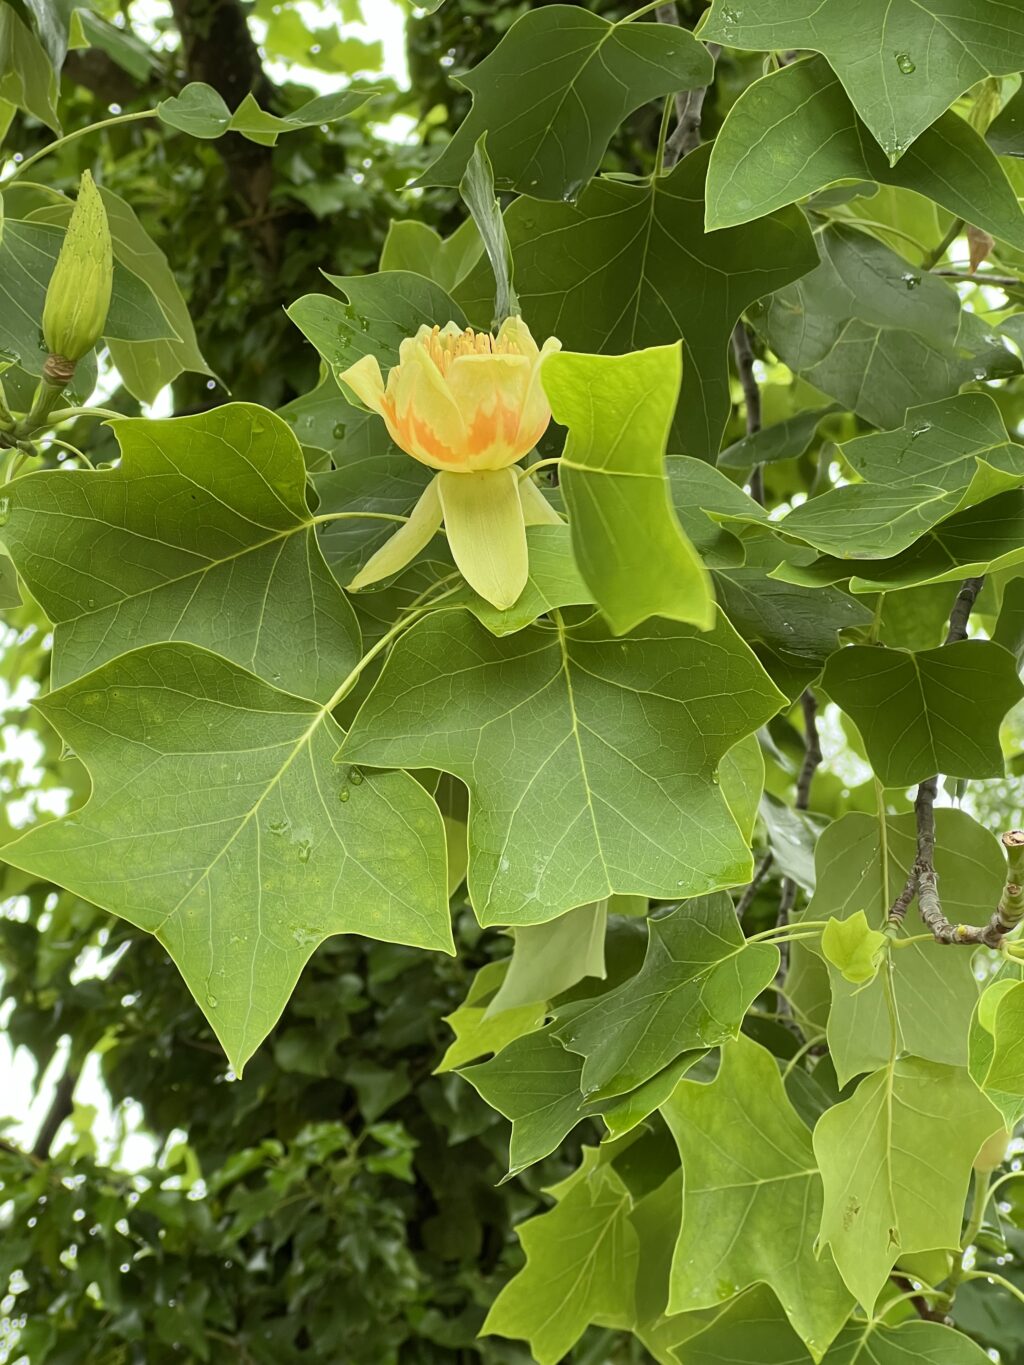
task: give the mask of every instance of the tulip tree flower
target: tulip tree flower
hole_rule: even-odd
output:
[[[366,407],[382,416],[394,444],[438,473],[421,496],[406,523],[376,552],[348,586],[356,591],[393,574],[410,562],[429,542],[443,522],[453,557],[464,578],[481,596],[498,608],[511,607],[524,589],[528,575],[526,525],[561,521],[534,483],[514,466],[537,445],[552,416],[540,379],[545,356],[561,347],[553,337],[538,348],[526,324],[517,316],[504,321],[496,336],[448,323],[444,328],[421,326],[416,335],[401,342],[398,364],[390,370],[385,384],[377,359],[368,354],[338,376]]]

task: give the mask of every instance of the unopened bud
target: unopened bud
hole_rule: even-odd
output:
[[[78,196],[46,294],[42,322],[44,343],[50,355],[66,359],[72,366],[90,351],[101,337],[110,305],[113,275],[112,243],[105,208],[90,173],[87,169],[82,176]]]

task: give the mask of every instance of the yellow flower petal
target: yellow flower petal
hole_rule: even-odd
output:
[[[529,388],[532,369],[531,361],[520,354],[489,354],[463,355],[450,364],[447,375],[448,388],[462,415],[467,433],[463,466],[469,469],[500,469],[520,459],[533,445],[522,446],[519,439],[520,415]]]
[[[381,412],[385,391],[385,387],[379,364],[375,356],[366,355],[338,375],[339,382],[352,391],[363,405],[374,412]]]
[[[467,437],[466,429],[459,409],[443,377],[424,347],[418,344],[409,353],[409,358],[390,374],[381,410],[393,440],[405,451],[423,463],[435,469],[449,469],[462,464]]]
[[[517,473],[513,468],[468,473],[442,473],[437,481],[448,541],[457,566],[471,587],[486,600],[499,609],[510,608],[522,593],[528,577],[527,546],[523,510],[519,494]]]
[[[508,318],[503,321],[495,339],[496,347],[500,349],[508,349],[526,357],[532,361],[536,360],[539,350],[530,330],[521,317],[517,315]]]
[[[406,522],[378,550],[347,586],[350,591],[356,591],[397,573],[422,551],[441,527],[442,511],[437,489],[438,479],[436,475],[421,495]]]
[[[531,478],[519,478],[518,483],[520,499],[522,504],[526,526],[551,524],[562,525],[562,519]]]

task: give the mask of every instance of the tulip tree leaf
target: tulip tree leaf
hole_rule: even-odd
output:
[[[820,425],[828,417],[841,410],[837,404],[803,412],[743,437],[721,452],[718,458],[718,467],[724,469],[746,470],[758,463],[770,463],[797,458],[809,449]]]
[[[730,0],[715,0],[700,37],[731,47],[764,50],[811,49],[822,53],[837,74],[861,118],[891,161],[896,162],[914,141],[965,91],[987,76],[1013,73],[1024,67],[1024,14],[1012,5],[990,5],[980,0],[862,0],[853,10],[844,0],[788,0],[784,6],[765,0],[734,6]]]
[[[964,1069],[948,1067],[908,1056],[890,1064],[861,1082],[851,1098],[826,1111],[814,1130],[813,1145],[826,1189],[819,1243],[830,1248],[846,1284],[867,1312],[872,1313],[878,1296],[896,1260],[909,1253],[959,1246],[962,1218],[972,1164],[983,1143],[1001,1126],[998,1114]],[[940,1146],[935,1143],[935,1133],[943,1134]]]
[[[464,1001],[452,1014],[445,1016],[445,1022],[456,1036],[435,1071],[441,1074],[460,1068],[491,1053],[498,1053],[516,1039],[543,1026],[546,1010],[544,1002],[534,1001],[493,1012],[494,997],[506,974],[507,962],[499,961],[487,964],[477,972]]]
[[[835,588],[808,589],[769,578],[759,568],[742,566],[714,571],[714,583],[721,608],[745,640],[761,642],[783,656],[789,656],[796,662],[818,668],[837,647],[839,632],[869,625],[872,618],[866,607],[855,598]]]
[[[0,6],[0,100],[25,110],[55,132],[61,131],[56,107],[58,88],[55,73],[44,48],[34,33],[8,3]]]
[[[830,490],[802,504],[776,524],[782,532],[825,553],[847,558],[884,559],[901,553],[939,522],[1024,483],[1024,447],[1010,441],[997,406],[987,394],[966,394],[911,409],[904,424],[895,430],[864,436],[841,446],[844,458],[864,480]]]
[[[569,527],[562,525],[535,525],[526,527],[529,565],[526,587],[511,608],[497,608],[476,593],[467,585],[461,585],[446,601],[446,606],[465,605],[494,635],[506,635],[521,630],[552,609],[565,606],[590,604],[594,597],[582,578],[572,553]]]
[[[979,998],[970,1033],[970,1071],[976,1082],[1002,1114],[1007,1128],[1012,1130],[1024,1112],[1024,1064],[1022,1060],[1021,1039],[1024,1026],[1024,982],[1020,979],[1020,967],[1016,963],[1005,966],[1003,974],[989,985]]]
[[[813,1250],[822,1208],[822,1181],[815,1164],[810,1133],[789,1102],[775,1058],[758,1044],[743,1036],[723,1047],[721,1066],[713,1084],[682,1081],[661,1110],[679,1147],[685,1176],[682,1225],[672,1264],[669,1312],[684,1312],[717,1306],[724,1296],[762,1282],[773,1288],[791,1323],[817,1359],[823,1355],[849,1315],[853,1303],[830,1255],[817,1258]]]
[[[583,1118],[584,1100],[580,1090],[581,1059],[565,1049],[553,1035],[550,1026],[514,1040],[490,1061],[464,1069],[461,1073],[474,1087],[488,1105],[512,1121],[508,1176],[513,1176],[550,1154]]]
[[[627,1329],[633,1323],[639,1239],[629,1219],[632,1203],[628,1189],[612,1165],[598,1165],[573,1183],[554,1208],[519,1225],[518,1233],[527,1264],[500,1292],[485,1320],[481,1333],[526,1339],[537,1365],[557,1365],[591,1323]]]
[[[828,920],[821,939],[822,952],[829,964],[837,969],[845,981],[855,985],[862,985],[873,981],[878,972],[888,940],[882,931],[871,928],[863,910],[857,910],[847,920],[833,917]]]
[[[326,276],[345,295],[347,302],[332,296],[317,294],[304,295],[286,309],[288,316],[313,345],[337,376],[365,355],[374,355],[384,370],[398,363],[400,341],[415,334],[420,325],[444,325],[451,320],[462,328],[467,322],[461,309],[440,286],[418,274],[402,270],[390,270],[359,277]],[[491,310],[488,306],[486,326],[490,325]]]
[[[37,703],[40,710],[89,768],[94,790],[84,808],[34,829],[3,849],[6,862],[54,881],[156,936],[174,960],[238,1072],[277,1020],[315,946],[334,933],[354,932],[389,941],[451,951],[443,824],[433,800],[407,773],[373,774],[352,782],[332,762],[342,735],[329,707],[279,691],[227,660],[190,644],[161,644],[123,654]]]
[[[792,207],[747,226],[704,234],[703,197],[709,147],[702,147],[685,157],[669,175],[641,184],[599,179],[589,185],[576,204],[549,204],[525,197],[514,201],[505,214],[514,259],[516,283],[523,311],[535,335],[557,335],[566,349],[588,353],[618,353],[684,341],[683,384],[673,432],[673,450],[713,462],[731,407],[727,358],[730,336],[738,316],[760,297],[784,287],[818,265],[818,255],[804,218]],[[487,325],[493,288],[489,271],[478,266],[456,291],[460,302],[475,321]]]
[[[889,817],[886,828],[887,870],[882,865],[877,817],[851,811],[825,829],[815,848],[816,886],[805,915],[810,921],[834,918],[845,921],[862,911],[872,929],[882,929],[890,906],[904,884],[916,854],[916,826],[913,814]],[[945,946],[923,939],[891,951],[889,963],[901,1050],[932,1061],[959,1066],[967,1062],[966,1039],[978,992],[969,953],[950,952]],[[1006,866],[996,839],[965,812],[946,808],[936,810],[936,860],[945,912],[954,921],[974,922],[980,909],[998,903]],[[855,987],[831,967],[832,1000],[828,1023],[828,1042],[840,1083],[886,1064],[893,1034],[882,980]],[[926,933],[915,903],[907,912],[903,930],[910,939]]]
[[[1000,377],[1019,372],[1020,364],[976,315],[962,312],[955,292],[941,279],[913,267],[901,256],[860,230],[834,222],[819,233],[820,267],[751,310],[751,318],[778,357],[813,385],[880,428],[900,426],[908,407],[949,396],[970,380]]]
[[[214,87],[201,82],[191,82],[179,94],[161,101],[157,108],[158,117],[167,125],[201,139],[216,139],[228,132],[235,132],[256,143],[273,147],[281,134],[337,121],[357,111],[377,92],[373,90],[353,90],[315,97],[288,115],[282,117],[263,111],[250,91],[232,114]]]
[[[782,563],[772,573],[779,579],[808,585],[829,584],[848,579],[853,593],[868,593],[952,582],[1012,567],[1024,560],[1024,491],[1017,489],[999,494],[954,515],[922,535],[912,546],[889,559],[853,561],[825,555],[810,564]]]
[[[998,731],[1006,712],[1024,696],[1013,654],[991,641],[968,640],[917,653],[874,646],[856,646],[839,651],[830,658],[821,683],[825,691],[857,724],[874,771],[885,787],[906,786],[938,773],[959,777],[986,778],[1004,775],[1004,763]]]
[[[448,612],[424,619],[398,641],[346,739],[343,760],[380,766],[437,767],[460,778],[470,789],[468,888],[481,924],[542,923],[577,905],[620,892],[666,897],[699,894],[749,878],[751,856],[714,777],[717,765],[731,746],[777,711],[782,699],[739,636],[722,620],[709,632],[657,620],[617,640],[596,620],[567,628],[561,621],[497,639],[463,612]]]
[[[493,168],[486,146],[487,132],[481,134],[470,156],[459,184],[460,194],[472,217],[495,278],[495,303],[492,329],[496,333],[505,319],[521,312],[513,283],[513,264],[500,204],[496,196]]]
[[[680,385],[680,348],[677,344],[620,356],[583,355],[562,351],[546,358],[542,377],[555,419],[570,431],[558,469],[569,515],[576,561],[597,602],[617,635],[626,632],[655,615],[709,629],[714,622],[714,605],[709,576],[673,511],[663,455]]]
[[[230,404],[196,416],[167,420],[127,419],[113,424],[123,455],[118,467],[100,471],[40,471],[11,485],[5,540],[28,586],[56,626],[53,670],[57,686],[138,645],[181,639],[214,650],[285,690],[324,701],[359,658],[358,630],[352,610],[322,558],[306,500],[306,472],[301,450],[287,423],[256,405]]]
[[[985,1365],[992,1358],[965,1334],[937,1322],[910,1320],[893,1327],[877,1322],[845,1328],[826,1358],[825,1365],[905,1365],[911,1361],[916,1365]]]
[[[772,980],[778,968],[778,950],[770,944],[746,944],[729,896],[720,893],[686,902],[669,915],[650,920],[647,955],[639,972],[614,990],[599,996],[589,1008],[572,1014],[557,1030],[564,1046],[583,1056],[582,1090],[590,1099],[602,1099],[622,1094],[644,1083],[685,1051],[714,1046],[736,1037],[743,1017],[753,1000]]]
[[[571,199],[596,172],[612,135],[630,111],[665,95],[706,85],[714,73],[706,49],[685,29],[652,23],[612,22],[575,6],[551,5],[525,14],[508,30],[497,48],[457,83],[473,94],[473,108],[421,183],[457,186],[481,134],[486,132],[497,188],[531,194],[540,199]]]
[[[988,127],[985,133],[986,142],[998,156],[1024,157],[1024,87],[1021,87],[1012,97]]]
[[[1024,247],[1024,218],[1014,192],[994,153],[967,122],[950,112],[937,119],[892,167],[864,128],[835,74],[821,57],[791,63],[748,87],[733,106],[714,144],[708,176],[707,228],[712,230],[755,219],[837,181],[859,179],[899,186],[923,195],[1003,241]]]
[[[507,972],[490,1008],[491,1014],[530,1003],[550,1001],[586,977],[602,977],[606,975],[604,950],[609,901],[605,899],[596,903],[580,906],[547,923],[517,928]]]
[[[744,548],[737,536],[720,524],[720,518],[737,517],[753,522],[768,523],[768,513],[739,487],[707,461],[688,456],[668,455],[666,465],[674,509],[685,534],[709,569],[742,565],[744,558]]]

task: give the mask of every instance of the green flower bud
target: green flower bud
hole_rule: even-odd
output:
[[[91,350],[102,334],[110,305],[113,273],[112,243],[104,205],[90,173],[87,169],[82,176],[78,196],[46,295],[42,321],[44,342],[51,355],[61,357],[74,364]]]

